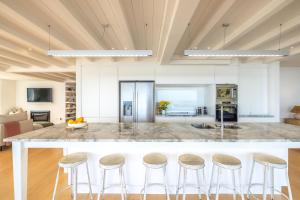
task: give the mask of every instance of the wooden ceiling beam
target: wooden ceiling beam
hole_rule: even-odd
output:
[[[272,40],[278,37],[279,32],[279,28],[277,27],[258,37],[254,40],[250,41],[249,43],[244,45],[238,48],[246,50],[251,49],[252,49],[264,43]],[[300,26],[300,16],[298,16],[286,22],[282,25],[282,34],[286,33],[294,29],[295,28]]]
[[[287,58],[285,57],[276,57],[274,58],[265,59],[264,61],[265,63],[269,63],[282,60]],[[300,46],[297,47],[292,49],[290,49],[290,51],[289,56],[291,56],[295,55],[300,54]]]
[[[135,46],[134,41],[132,35],[130,31],[128,22],[126,21],[126,17],[123,8],[122,8],[120,0],[100,0],[102,1],[98,1],[101,5],[102,9],[105,13],[105,15],[108,21],[108,23],[117,35],[117,36],[122,44],[123,47],[129,49],[135,49]]]
[[[65,76],[62,74],[58,73],[46,72],[45,74],[53,77],[65,80],[74,80],[70,78],[66,76]]]
[[[63,72],[59,73],[67,77],[72,79],[76,79],[76,73],[71,73],[73,74],[69,73],[66,73]]]
[[[164,44],[162,48],[162,54],[160,59],[160,63],[163,64],[167,64],[171,59],[188,25],[200,1],[201,0],[188,0],[190,1],[182,0],[176,0],[175,5],[169,27],[166,33],[166,41],[164,41]]]
[[[289,37],[289,38],[283,41],[282,41],[280,45],[281,49],[285,49],[287,48],[291,50],[293,50],[289,48],[294,45],[300,44],[300,36],[299,34],[297,35],[292,36],[294,37]],[[278,49],[278,44],[273,44],[273,45],[265,47],[267,49]],[[247,61],[260,60],[262,59],[258,57],[250,57],[252,58],[248,58]],[[266,58],[268,59],[264,59],[267,60],[275,60],[278,58]]]
[[[29,76],[35,77],[37,78],[49,80],[58,82],[62,82],[64,81],[63,79],[59,79],[57,78],[51,77],[43,73],[35,73],[29,72],[31,73],[21,72],[17,72],[17,74],[19,74]]]
[[[73,9],[71,5],[72,1],[58,0],[51,0],[53,1],[45,0],[40,0],[40,2],[43,2],[46,7],[51,10],[52,14],[58,16],[62,16],[61,20],[70,26],[69,27],[75,32],[73,33],[77,35],[77,38],[85,43],[89,49],[103,49],[106,47],[103,47],[101,43],[98,39],[98,37],[85,27],[85,23],[80,17],[80,13],[76,12],[77,11]]]
[[[69,79],[70,78],[65,77],[65,76],[54,73],[44,72],[46,73],[42,73],[50,77],[61,79],[65,81]]]
[[[44,67],[42,68],[49,67],[49,64],[45,64],[44,62],[37,61],[33,59],[20,55],[17,54],[6,50],[1,48],[0,49],[0,56],[23,63],[33,66]]]
[[[66,60],[62,60],[56,59],[52,57],[48,56],[38,52],[33,49],[27,48],[14,42],[4,39],[0,37],[0,47],[7,50],[18,54],[21,55],[37,60],[41,62],[47,63],[51,65],[62,67],[71,66],[69,65],[75,65],[75,63],[72,63],[72,64],[68,61]]]
[[[35,67],[35,66],[27,68],[23,68],[15,66],[11,66],[8,70],[7,68],[7,72],[39,72],[55,72],[62,73],[60,72],[69,73],[74,73],[76,69],[72,66],[64,68],[59,67],[55,66],[51,66],[47,68],[45,68]]]
[[[191,49],[198,46],[203,40],[216,26],[232,8],[233,6],[238,0],[225,0],[215,13],[208,21],[203,28],[201,28],[200,32],[199,32],[194,40],[193,40],[189,46],[189,49]]]
[[[215,49],[225,48],[242,37],[249,32],[265,21],[294,1],[292,0],[272,0],[251,17],[240,25],[234,30],[232,32],[227,38],[226,36],[226,43],[224,44],[223,38],[220,38],[220,39],[216,46],[212,48]]]
[[[16,23],[24,28],[32,30],[34,34],[40,36],[40,38],[42,38],[47,41],[49,36],[48,29],[48,24],[47,24],[40,19],[44,17],[42,16],[38,17],[35,15],[36,10],[32,10],[22,4],[23,3],[28,4],[27,2],[23,2],[21,1],[17,3],[14,1],[8,0],[4,0],[0,2],[0,12],[2,16],[6,18],[11,22],[12,22]],[[61,49],[71,49],[73,46],[71,42],[68,38],[63,36],[63,34],[58,35],[54,30],[51,34],[51,46]]]
[[[0,56],[0,63],[7,64],[5,65],[15,66],[23,68],[28,68],[31,66],[29,65],[28,64],[17,61],[10,59]]]
[[[32,50],[36,50],[36,51],[44,53],[44,55],[48,57],[46,54],[46,50],[48,49],[48,43],[45,41],[43,41],[38,38],[34,37],[30,34],[26,32],[22,29],[18,27],[11,27],[11,25],[0,19],[1,20],[0,27],[0,36],[5,39],[9,38],[9,40],[13,40],[16,43],[22,44],[22,46],[26,46],[32,48]],[[65,63],[68,63],[68,65],[74,65],[74,59],[64,59],[61,58],[57,59]],[[7,47],[7,42],[5,44]]]
[[[10,66],[6,64],[1,64],[0,62],[0,70],[3,70],[1,71],[8,69]]]

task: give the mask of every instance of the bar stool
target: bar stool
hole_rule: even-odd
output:
[[[123,172],[123,167],[125,163],[125,159],[123,155],[119,154],[111,154],[101,158],[99,161],[99,166],[101,170],[102,168],[102,186],[99,191],[97,200],[101,200],[100,199],[100,194],[102,198],[101,199],[104,200],[104,191],[109,188],[116,186],[120,186],[121,188],[121,196],[122,200],[128,199],[127,198],[127,193],[124,175]],[[105,188],[106,172],[108,170],[119,170],[119,174],[120,182],[119,184],[115,184],[109,185],[106,187]]]
[[[71,169],[71,185],[73,192],[73,199],[76,200],[77,198],[77,187],[78,183],[77,179],[78,171],[78,166],[84,164],[86,165],[86,169],[88,181],[89,191],[89,196],[91,200],[93,199],[91,186],[89,173],[88,164],[87,159],[88,161],[87,154],[85,153],[80,153],[73,153],[65,156],[60,159],[58,163],[58,170],[55,183],[53,195],[52,199],[55,200],[57,189],[59,178],[60,172],[60,168],[69,169]],[[69,186],[64,189],[64,190],[70,187],[71,186]]]
[[[242,167],[241,162],[239,159],[229,155],[221,154],[214,154],[212,158],[213,165],[210,183],[209,189],[208,193],[211,194],[211,190],[213,186],[215,168],[217,168],[217,175],[216,194],[216,198],[214,199],[218,200],[219,198],[219,192],[221,187],[233,190],[233,194],[234,200],[236,200],[237,193],[236,180],[236,176],[235,172],[237,171],[238,172],[239,186],[239,192],[241,196],[242,200],[244,200],[244,196],[242,187],[241,178],[241,169]],[[226,187],[225,185],[221,185],[220,182],[221,170],[225,170],[224,169],[230,171],[232,176],[232,182],[233,188]]]
[[[167,200],[171,200],[170,199],[168,188],[166,171],[167,161],[167,157],[164,155],[160,153],[152,153],[145,155],[143,158],[143,163],[146,168],[145,179],[144,186],[141,192],[142,193],[143,191],[143,200],[146,200],[147,196],[147,188],[153,186],[161,186],[165,188],[165,192],[166,194]],[[152,169],[162,169],[163,171],[164,183],[149,183],[150,170],[154,170]]]
[[[186,199],[185,186],[197,188],[198,192],[198,199],[202,200],[201,195],[201,190],[199,173],[202,171],[202,181],[204,185],[206,185],[204,169],[205,165],[205,163],[204,159],[199,156],[192,154],[183,154],[178,157],[179,169],[178,183],[176,193],[176,200],[178,200],[179,196],[179,191],[182,187],[183,193],[183,198],[181,199],[185,200]],[[197,181],[197,185],[195,184],[188,184],[186,183],[187,173],[188,169],[195,172]],[[183,182],[181,186],[181,174],[182,168],[184,173],[183,178]],[[204,192],[206,196],[206,199],[209,200],[209,196],[208,196],[207,192]]]
[[[253,154],[253,160],[251,172],[248,189],[247,197],[249,200],[251,195],[255,196],[251,193],[251,187],[259,185],[263,186],[263,200],[267,200],[267,189],[271,189],[271,199],[273,200],[275,191],[279,193],[289,200],[293,200],[292,195],[289,179],[287,167],[287,162],[284,160],[280,158],[271,155],[260,153],[257,153]],[[280,191],[274,188],[274,169],[281,169],[285,170],[286,180],[286,181],[288,185],[288,193],[289,197],[288,197]],[[264,175],[263,184],[253,183],[252,184],[252,180],[254,172],[255,165],[256,163],[262,165],[264,168]],[[268,175],[271,179],[271,182],[269,186],[268,184]]]

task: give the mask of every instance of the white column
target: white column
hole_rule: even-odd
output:
[[[27,200],[27,179],[28,159],[28,149],[23,147],[24,146],[23,142],[14,142],[12,143],[13,155],[13,167],[14,187],[14,199],[17,200]]]

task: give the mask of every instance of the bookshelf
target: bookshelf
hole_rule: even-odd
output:
[[[66,121],[70,120],[71,119],[76,119],[76,82],[66,82],[65,85],[65,117]]]

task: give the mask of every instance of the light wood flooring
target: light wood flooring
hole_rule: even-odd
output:
[[[51,198],[57,170],[57,163],[62,154],[62,150],[58,149],[29,149],[28,182],[28,200],[50,200]],[[4,151],[0,151],[0,200],[13,200],[13,185],[12,162],[12,156],[11,149],[7,147]],[[290,150],[289,154],[290,160],[290,173],[291,181],[293,186],[294,200],[300,200],[300,149],[297,150]],[[70,200],[70,191],[66,191],[58,196],[57,200]],[[163,200],[165,199],[163,195],[149,195],[148,200]],[[64,174],[60,179],[59,186],[60,188],[66,184],[67,178]],[[107,200],[116,200],[120,199],[119,195],[108,195],[104,198]],[[141,196],[137,195],[129,195],[129,200],[139,200]],[[222,195],[220,200],[229,200],[234,199],[229,195]],[[188,195],[186,200],[197,200],[197,195]],[[79,199],[88,199],[86,195],[81,195]],[[285,199],[279,196],[275,199],[277,200]],[[176,198],[173,195],[172,200]],[[94,195],[94,199],[96,199],[96,195]]]

